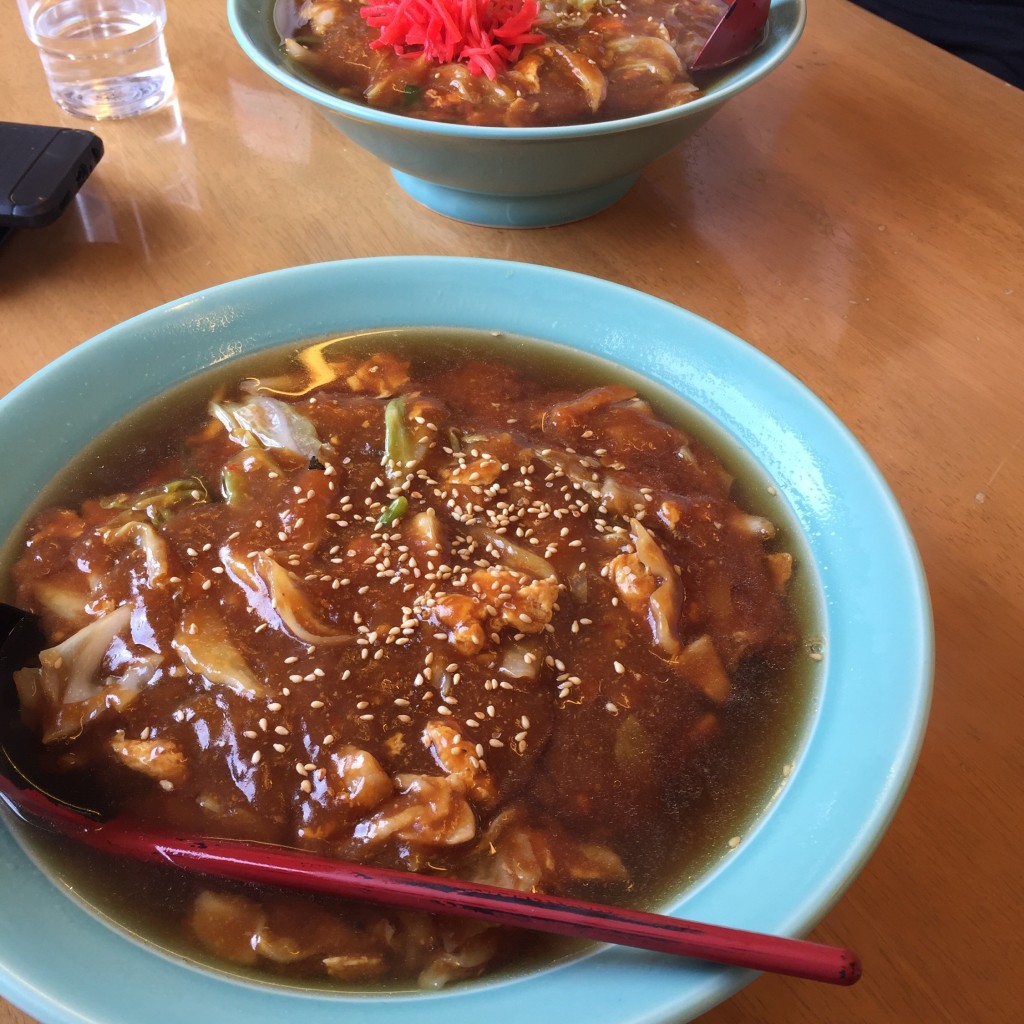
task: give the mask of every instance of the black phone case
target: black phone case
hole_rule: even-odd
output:
[[[0,122],[0,227],[39,227],[52,223],[68,205],[101,159],[104,151],[101,139],[89,130]]]

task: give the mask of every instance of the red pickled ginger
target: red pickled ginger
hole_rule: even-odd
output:
[[[392,48],[398,56],[410,58],[422,57],[432,63],[463,62],[473,74],[484,74],[491,79],[519,58],[524,45],[541,42],[546,37],[531,31],[539,13],[538,0],[384,0],[378,3],[372,0],[361,8],[360,14],[369,26],[381,28],[379,37],[370,44],[373,49]]]

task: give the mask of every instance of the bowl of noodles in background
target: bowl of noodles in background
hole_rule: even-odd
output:
[[[389,165],[403,190],[428,208],[458,220],[494,227],[536,227],[577,221],[610,206],[627,192],[643,168],[698,130],[721,105],[763,79],[790,53],[801,35],[806,15],[805,0],[772,0],[765,40],[748,56],[718,73],[703,72],[691,82],[685,66],[698,46],[693,30],[685,31],[664,13],[680,6],[649,0],[637,5],[638,15],[657,19],[653,27],[622,27],[589,0],[548,0],[538,17],[574,17],[567,42],[527,43],[501,49],[509,57],[493,60],[468,56],[440,65],[415,56],[420,50],[404,41],[421,37],[406,25],[403,41],[381,46],[377,37],[396,32],[394,11],[404,5],[363,5],[362,12],[383,12],[362,18],[359,5],[339,0],[349,19],[339,28],[333,0],[303,5],[300,0],[228,0],[230,27],[245,53],[271,78],[317,105],[326,118],[345,135]],[[545,39],[534,24],[514,38]],[[344,43],[322,37],[333,23]],[[597,32],[615,31],[614,39],[591,38]]]
[[[184,422],[183,405],[157,405],[148,420],[127,419],[154,401],[179,403],[200,384],[217,417],[197,432],[202,445],[219,447],[238,434],[243,403],[220,390],[230,375],[248,377],[253,359],[283,348],[314,353],[302,365],[322,370],[326,351],[362,390],[369,377],[320,339],[433,331],[423,364],[430,368],[437,336],[470,331],[482,359],[511,358],[520,338],[551,347],[557,360],[591,360],[609,386],[586,400],[596,426],[608,402],[641,415],[630,388],[683,421],[736,471],[749,501],[778,525],[802,606],[800,698],[766,749],[743,810],[714,815],[705,850],[646,899],[651,909],[722,925],[795,937],[811,930],[852,882],[884,834],[910,779],[927,721],[933,665],[929,598],[913,540],[885,481],[847,430],[804,386],[749,345],[683,309],[608,282],[540,266],[459,258],[399,257],[311,265],[228,283],[137,316],[69,352],[0,401],[0,427],[8,440],[0,518],[5,539],[3,597],[12,601],[11,567],[24,544],[27,516],[65,468],[98,438],[125,421],[140,432],[143,467],[151,457],[153,424]],[[374,984],[252,968],[250,961],[203,955],[162,907],[187,912],[183,877],[138,887],[124,866],[100,859],[79,863],[66,842],[54,853],[5,813],[0,824],[0,919],[18,924],[0,931],[0,994],[47,1024],[136,1024],[142,1006],[151,1024],[213,1019],[263,1024],[298,1018],[309,1024],[429,1024],[433,1021],[528,1018],[546,1024],[570,1017],[600,1024],[689,1021],[753,979],[752,972],[620,948],[578,947],[542,952],[432,990],[387,980]],[[308,407],[290,373],[265,378],[278,397],[261,405],[301,450],[302,460],[253,449],[209,490],[159,486],[140,504],[121,496],[91,504],[93,518],[109,516],[131,565],[136,593],[162,556],[153,532],[189,518],[222,515],[247,488],[246,473],[274,476],[286,466],[310,488],[278,487],[278,500],[314,502],[329,463],[348,475],[346,451],[377,459],[376,444],[308,453],[310,433],[291,412]],[[196,643],[224,639],[203,586],[187,600],[182,614],[208,616],[196,639],[175,638],[183,663],[209,675],[196,694],[211,710],[235,699],[214,678]],[[671,777],[670,752],[636,754],[641,732],[612,741],[622,778]],[[311,964],[325,959],[319,940],[325,908],[299,902],[283,911],[297,935],[267,947],[286,951],[313,942]],[[293,743],[287,731],[269,735],[259,766],[241,732],[225,748],[226,763],[242,791],[275,756],[270,742]],[[587,671],[578,683],[553,665],[545,693],[571,710],[592,702]],[[253,594],[253,612],[270,615],[254,587],[265,558],[241,548],[257,559],[249,570],[234,561],[228,575]],[[161,785],[144,773],[136,780],[147,815],[186,784]],[[653,624],[640,612],[633,645],[622,643],[623,673],[635,671]],[[314,390],[321,409],[395,407],[377,392],[339,401]],[[571,459],[552,469],[546,448],[537,452],[536,487],[573,473]],[[226,803],[205,799],[208,829],[234,828]],[[593,710],[628,733],[629,708],[602,701]],[[624,828],[634,845],[663,823],[649,817]],[[526,405],[494,402],[510,432]],[[116,740],[117,753],[152,740],[148,728]],[[331,529],[347,529],[353,502],[340,497]],[[116,391],[102,386],[115,367],[138,366]],[[453,378],[449,392],[470,402],[487,398],[487,388],[460,388]],[[112,716],[104,692],[83,737]],[[277,582],[301,589],[334,585],[300,574]],[[640,526],[631,522],[632,540],[620,529],[620,547],[639,551]],[[539,635],[524,628],[501,643],[533,645]],[[553,772],[534,779],[524,799],[540,797]],[[603,870],[609,859],[589,848],[581,863]],[[284,764],[299,802],[312,791]],[[461,428],[466,460],[483,440]],[[438,870],[446,853],[437,846],[420,870]],[[517,543],[492,540],[491,554],[514,555]],[[410,642],[446,645],[434,627]],[[301,673],[288,686],[312,709]],[[101,473],[122,472],[121,448],[92,449],[119,453]],[[449,655],[463,665],[463,688],[476,654]],[[505,677],[528,676],[525,653]],[[392,511],[383,499],[369,513],[373,522]],[[665,524],[652,513],[649,532],[665,538]],[[345,727],[359,731],[363,709],[354,708]],[[60,532],[74,517],[65,513],[47,521]],[[567,576],[565,608],[581,595]],[[325,628],[307,615],[293,630]],[[248,906],[254,895],[246,890],[227,905]],[[192,471],[216,465],[206,450]],[[290,529],[303,526],[290,512],[279,521]],[[372,838],[369,818],[352,834]],[[179,801],[170,822],[183,828]],[[51,429],[56,408],[66,429]],[[273,615],[268,634],[285,628]],[[177,722],[195,717],[180,705]]]

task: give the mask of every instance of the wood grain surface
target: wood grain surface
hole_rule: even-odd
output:
[[[179,85],[175,106],[144,118],[99,126],[108,153],[73,208],[49,228],[19,232],[0,249],[0,394],[93,334],[155,305],[231,279],[303,263],[374,255],[455,254],[543,263],[618,281],[686,307],[745,338],[799,377],[847,423],[889,480],[916,537],[930,584],[937,636],[933,712],[919,765],[898,815],[871,861],[811,937],[855,948],[863,957],[865,978],[850,990],[764,976],[700,1019],[707,1024],[821,1024],[825,1022],[1005,1024],[1021,1019],[1024,985],[1020,956],[1024,781],[1024,525],[1024,93],[840,0],[811,0],[807,32],[783,67],[716,114],[697,136],[650,167],[626,197],[610,210],[573,226],[527,231],[482,229],[442,219],[407,198],[382,164],[344,139],[305,103],[262,75],[233,43],[221,3],[172,0],[166,38]],[[85,127],[54,107],[13,4],[0,8],[0,119]],[[0,999],[0,1024],[25,1024],[30,1018]]]

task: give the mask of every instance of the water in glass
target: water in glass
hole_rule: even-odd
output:
[[[54,101],[72,115],[95,119],[112,119],[126,117],[156,109],[172,96],[174,83],[163,33],[167,13],[162,0],[20,0],[27,29],[38,49]]]

